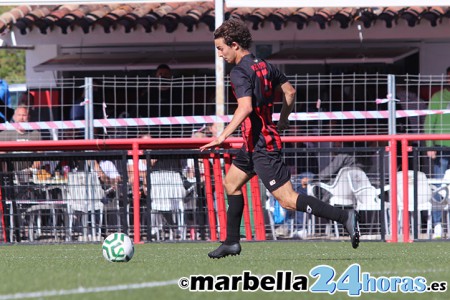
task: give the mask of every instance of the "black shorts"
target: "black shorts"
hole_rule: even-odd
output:
[[[250,176],[257,175],[261,180],[267,189],[271,192],[283,185],[291,179],[291,174],[281,157],[281,153],[278,151],[270,152],[263,150],[258,150],[254,152],[248,152],[243,149],[241,149],[238,153],[232,163],[238,168]]]

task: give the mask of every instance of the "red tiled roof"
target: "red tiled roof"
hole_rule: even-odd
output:
[[[102,26],[106,34],[119,27],[123,27],[128,34],[138,27],[144,28],[146,32],[150,32],[157,26],[164,26],[167,33],[179,30],[193,31],[198,24],[205,23],[212,32],[214,28],[214,2],[183,2],[178,3],[121,4],[99,5],[70,5],[48,6],[34,6],[24,5],[16,7],[0,16],[0,33],[5,32],[8,28],[17,27],[23,35],[33,30],[38,30],[43,34],[56,30],[60,30],[65,34],[69,33],[74,27],[81,27],[84,33],[89,33],[94,26]],[[354,22],[360,22],[366,27],[370,27],[376,22],[382,22],[390,29],[396,22],[405,21],[410,27],[423,22],[427,22],[432,26],[436,26],[445,18],[450,18],[450,7],[444,7],[364,8],[308,8],[304,7],[292,8],[225,8],[225,19],[232,17],[238,17],[252,24],[252,28],[257,30],[263,22],[272,24],[276,30],[281,30],[289,23],[294,23],[298,29],[317,24],[322,29],[326,29],[331,22],[337,22],[341,28],[346,28]]]

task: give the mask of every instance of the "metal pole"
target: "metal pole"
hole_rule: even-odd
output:
[[[85,97],[84,101],[85,111],[85,138],[86,140],[91,139],[93,139],[94,136],[93,131],[93,79],[89,77],[90,78],[85,78]]]
[[[215,112],[216,116],[223,116],[225,113],[225,109],[224,100],[225,96],[224,81],[225,76],[224,71],[224,62],[222,58],[218,56],[218,51],[219,50],[215,49],[215,69],[216,91],[216,110]],[[223,0],[215,0],[215,27],[216,29],[223,23],[224,19],[224,4]],[[217,124],[219,132],[223,132],[224,124],[221,122]]]
[[[391,207],[391,240],[393,242],[397,242],[397,223],[398,219],[397,210],[397,189],[396,185],[397,178],[396,174],[397,158],[397,139],[391,139],[390,142],[389,170],[389,183],[391,187],[390,199]],[[388,82],[388,93],[387,97],[389,101],[388,102],[389,119],[388,120],[388,131],[389,135],[396,135],[396,126],[395,83],[395,75],[389,74],[387,78]]]
[[[85,92],[84,104],[85,108],[85,140],[93,139],[93,80],[90,76],[85,79],[85,84],[84,88]],[[95,213],[95,208],[94,181],[91,174],[94,174],[92,170],[94,170],[93,163],[91,160],[89,163],[91,172],[87,168],[85,172],[86,176],[87,199],[90,204],[91,208],[91,227],[92,237],[94,241],[96,238],[96,226],[95,222],[96,218]]]
[[[395,84],[396,86],[395,79],[395,75],[388,75],[388,93],[387,97],[389,101],[388,103],[389,117],[389,134],[392,135],[396,134],[396,100]]]

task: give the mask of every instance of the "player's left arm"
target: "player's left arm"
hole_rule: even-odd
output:
[[[295,102],[295,97],[296,91],[294,87],[287,81],[279,86],[279,87],[282,91],[283,97],[282,95],[283,101],[282,108],[280,114],[280,118],[277,125],[278,130],[281,131],[289,128],[289,122],[288,118],[293,109]]]
[[[252,99],[249,95],[238,99],[237,98],[238,106],[234,114],[232,119],[228,125],[227,125],[223,131],[216,139],[209,143],[205,145],[200,147],[201,151],[212,147],[217,146],[223,143],[227,137],[231,135],[251,113],[253,109],[252,106]]]

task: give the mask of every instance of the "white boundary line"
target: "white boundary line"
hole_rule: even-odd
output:
[[[39,298],[56,296],[60,296],[82,294],[95,293],[116,291],[149,288],[158,287],[178,284],[178,280],[168,280],[170,281],[150,282],[138,283],[134,284],[120,285],[109,286],[97,287],[88,288],[80,287],[76,289],[64,290],[58,290],[40,291],[25,293],[8,294],[4,295],[0,295],[0,300],[24,299],[33,298]]]

